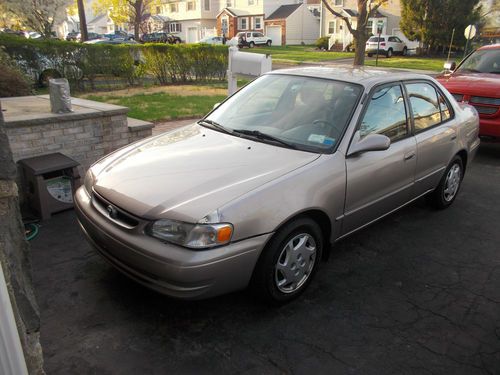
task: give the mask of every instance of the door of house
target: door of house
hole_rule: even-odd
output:
[[[188,28],[187,37],[187,42],[190,43],[194,43],[198,41],[198,28],[196,27],[190,27]]]

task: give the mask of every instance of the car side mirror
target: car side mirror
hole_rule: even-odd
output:
[[[350,147],[348,151],[347,156],[351,156],[357,154],[369,151],[380,151],[387,150],[390,146],[391,142],[389,137],[379,134],[370,134],[361,139],[361,136],[358,130],[355,134]]]
[[[447,71],[451,72],[455,70],[456,68],[456,62],[454,61],[446,61],[443,66],[444,70]]]
[[[219,101],[218,103],[216,103],[213,105],[213,109],[215,109],[219,106],[220,106],[221,103]]]

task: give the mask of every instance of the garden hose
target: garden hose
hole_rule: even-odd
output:
[[[39,230],[39,226],[37,224],[33,223],[28,223],[26,224],[25,225],[25,234],[26,240],[30,241],[35,238],[38,234]]]

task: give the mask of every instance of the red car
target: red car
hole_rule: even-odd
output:
[[[480,117],[480,136],[493,139],[500,140],[500,44],[486,46],[479,48],[469,55],[455,68],[454,63],[446,63],[445,68],[448,72],[436,77],[440,83],[444,85],[455,98],[459,102],[465,102],[474,106],[478,112]]]

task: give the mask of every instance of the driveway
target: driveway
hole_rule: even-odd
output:
[[[336,245],[328,262],[324,263],[311,286],[300,299],[280,308],[269,308],[244,291],[201,302],[182,302],[152,292],[130,281],[105,263],[87,244],[79,230],[74,213],[69,211],[55,215],[41,227],[39,236],[32,242],[34,281],[41,311],[41,337],[47,374],[382,374],[499,374],[500,365],[500,145],[483,144],[475,161],[469,166],[461,192],[453,206],[445,211],[433,211],[421,200]]]

